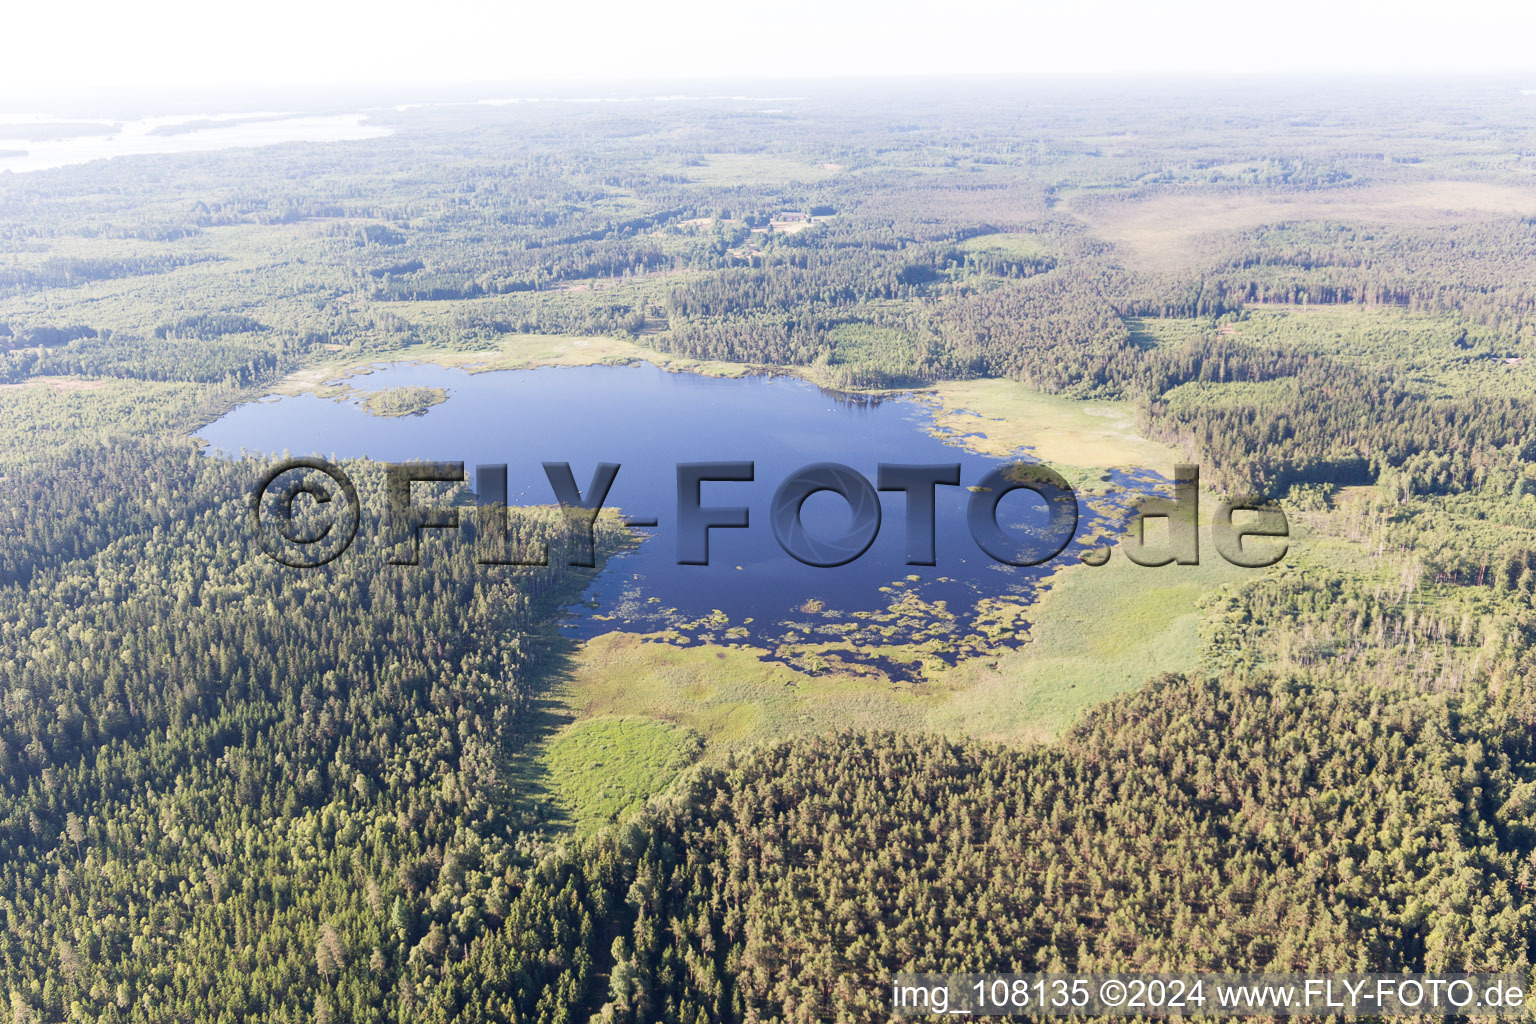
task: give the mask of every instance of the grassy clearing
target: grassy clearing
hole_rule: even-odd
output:
[[[1253,308],[1228,328],[1238,339],[1258,345],[1279,345],[1367,364],[1393,364],[1397,382],[1427,398],[1454,398],[1471,393],[1525,395],[1536,391],[1536,360],[1521,357],[1522,351],[1494,329],[1452,315],[1421,313],[1402,309],[1349,306],[1275,306]]]
[[[637,716],[685,727],[703,736],[712,748],[728,748],[802,732],[844,727],[881,728],[918,728],[928,713],[933,699],[923,689],[843,675],[807,676],[779,663],[761,661],[762,651],[740,646],[681,647],[634,634],[611,632],[588,641],[576,656],[562,700],[578,720],[614,716]]]
[[[840,172],[836,165],[808,161],[786,155],[764,154],[707,153],[705,165],[685,167],[684,172],[693,183],[713,185],[771,184],[778,183],[819,181]]]
[[[1071,479],[1066,470],[1149,469],[1170,477],[1180,457],[1175,448],[1145,439],[1137,429],[1129,402],[1085,402],[1048,395],[1008,380],[988,379],[941,383],[928,392],[936,406],[934,426],[940,430],[969,435],[966,444],[985,454],[1006,457],[1024,448]]]
[[[934,682],[950,691],[924,724],[935,731],[1013,743],[1050,740],[1089,706],[1131,689],[1157,673],[1194,671],[1201,665],[1200,600],[1225,585],[1251,577],[1255,571],[1233,567],[1218,556],[1204,527],[1199,566],[1172,565],[1155,568],[1137,566],[1117,550],[1103,567],[1075,566],[1060,572],[1042,601],[1032,609],[1031,643],[993,659],[976,659],[954,667]]]
[[[1046,240],[1039,234],[1024,232],[999,232],[975,236],[960,243],[959,248],[964,252],[986,253],[1025,258],[1038,258],[1050,255],[1050,249]]]
[[[1188,341],[1197,339],[1214,330],[1212,321],[1206,318],[1146,317],[1142,318],[1127,318],[1126,323],[1133,342],[1143,348],[1176,347]]]
[[[1141,201],[1074,203],[1072,213],[1089,223],[1095,234],[1119,246],[1138,268],[1150,271],[1174,270],[1198,263],[1202,252],[1201,236],[1290,221],[1323,220],[1364,223],[1423,223],[1467,213],[1528,215],[1536,213],[1536,189],[1461,181],[1439,181],[1295,193],[1225,192],[1165,195]]]
[[[687,729],[651,718],[595,718],[570,724],[551,739],[539,760],[551,798],[565,813],[576,834],[586,834],[639,809],[647,797],[664,789],[682,768],[696,760],[700,751],[698,736]]]

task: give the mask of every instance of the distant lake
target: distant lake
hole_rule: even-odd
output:
[[[649,632],[671,628],[692,642],[751,642],[795,660],[807,644],[829,643],[842,650],[839,661],[880,662],[872,647],[884,643],[927,643],[941,659],[1021,642],[1021,622],[1002,627],[983,603],[991,597],[1029,601],[1045,576],[1085,548],[1073,543],[1054,563],[1028,569],[997,564],[976,546],[965,524],[966,488],[1003,461],[966,448],[964,436],[934,437],[931,410],[917,399],[838,396],[796,378],[761,376],[726,379],[663,371],[650,365],[567,367],[477,373],[418,364],[390,364],[346,383],[369,392],[402,385],[445,388],[449,399],[422,414],[395,418],[372,416],[356,401],[303,396],[261,400],[239,407],[197,433],[217,452],[260,451],[397,461],[417,459],[463,461],[472,485],[475,465],[507,463],[510,505],[554,504],[541,462],[568,462],[584,494],[598,461],[622,464],[606,503],[631,517],[654,517],[660,522],[635,549],[610,560],[566,627],[582,638],[615,629]],[[767,517],[774,490],[796,469],[823,460],[847,464],[874,483],[879,463],[961,463],[962,486],[937,488],[937,567],[905,565],[905,497],[882,492],[882,525],[873,546],[855,562],[831,569],[803,565],[778,546]],[[676,463],[708,460],[755,461],[755,482],[705,483],[703,505],[750,507],[750,527],[710,531],[710,566],[676,565]],[[1078,537],[1125,519],[1123,500],[1156,478],[1113,473],[1121,499],[1082,500]],[[826,492],[806,500],[803,521],[814,535],[836,535],[850,522],[847,504]],[[1045,522],[1043,507],[1027,492],[1015,492],[1002,501],[1003,520],[1014,525]]]
[[[294,142],[326,142],[359,140],[388,136],[392,128],[367,123],[366,114],[302,115],[259,112],[147,118],[129,121],[55,119],[42,116],[0,115],[0,171],[30,172],[122,156],[202,152]]]

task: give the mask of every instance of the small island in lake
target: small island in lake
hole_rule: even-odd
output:
[[[405,386],[392,388],[368,394],[362,403],[367,412],[373,415],[385,417],[396,417],[422,414],[432,407],[447,401],[447,393],[443,388]]]

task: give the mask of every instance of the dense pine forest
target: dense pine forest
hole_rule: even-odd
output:
[[[0,993],[14,1022],[793,1022],[886,1020],[893,971],[1127,969],[1533,971],[1536,930],[1536,98],[1493,80],[1318,90],[1276,84],[1218,91],[998,85],[963,95],[917,91],[892,103],[812,90],[797,99],[380,108],[383,139],[107,161],[0,178],[0,843]],[[1309,539],[1286,563],[1187,595],[1199,657],[1176,671],[1157,663],[1047,743],[1002,744],[955,729],[845,728],[698,736],[661,786],[589,830],[570,827],[532,757],[580,651],[557,624],[597,571],[552,564],[487,572],[467,552],[424,545],[428,572],[388,566],[368,527],[354,552],[316,571],[293,571],[259,554],[245,506],[265,459],[209,457],[195,431],[234,406],[372,359],[494,359],[575,339],[687,367],[786,371],[839,391],[910,389],[997,378],[1030,394],[1125,405],[1142,435],[1198,463],[1213,493],[1279,498]],[[575,541],[564,518],[528,513],[523,537],[561,550]],[[384,473],[362,460],[346,467],[379,510]],[[597,531],[601,557],[636,541],[606,516]],[[380,414],[416,413],[441,395],[395,395]]]

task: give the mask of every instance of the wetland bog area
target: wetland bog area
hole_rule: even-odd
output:
[[[956,397],[980,408],[964,416],[943,394],[853,394],[828,391],[787,375],[710,376],[642,364],[539,367],[486,372],[415,362],[376,365],[308,393],[281,395],[239,407],[199,432],[215,451],[286,452],[384,461],[435,460],[508,465],[508,505],[549,505],[555,500],[540,463],[567,462],[583,488],[598,462],[620,464],[606,503],[630,518],[656,519],[657,527],[638,529],[639,542],[611,559],[565,624],[567,634],[584,640],[612,631],[640,633],[680,645],[751,646],[809,673],[866,669],[913,681],[935,668],[1026,641],[1030,606],[1057,570],[1073,563],[1086,544],[1123,524],[1132,502],[1166,479],[1144,465],[1111,465],[1121,451],[1151,462],[1160,452],[1129,434],[1128,416],[1107,408],[1041,408],[1028,420],[1000,387],[957,386]],[[843,463],[873,481],[879,464],[960,464],[962,486],[936,489],[936,565],[905,564],[905,499],[898,491],[882,494],[882,525],[870,549],[851,563],[831,568],[803,565],[780,548],[768,523],[768,506],[776,485],[806,464]],[[1025,567],[999,564],[977,548],[966,527],[965,511],[978,480],[1009,458],[1035,459],[1023,431],[1033,428],[1050,456],[1084,454],[1099,466],[1071,465],[1082,491],[1077,541],[1045,565]],[[700,499],[705,506],[744,506],[750,511],[748,528],[710,530],[709,565],[679,565],[675,519],[677,463],[750,460],[756,469],[752,482],[706,482]],[[847,504],[823,492],[804,501],[801,518],[810,533],[836,534],[849,523]],[[1022,491],[1002,498],[999,516],[1012,527],[1029,530],[1045,521],[1038,503]],[[1051,415],[1073,417],[1074,449],[1051,439]],[[377,415],[391,401],[408,415]]]

